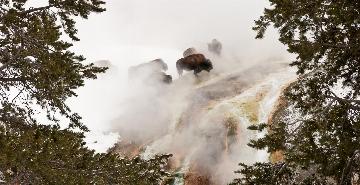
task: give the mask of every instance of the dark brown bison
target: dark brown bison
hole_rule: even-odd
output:
[[[206,57],[202,54],[192,54],[194,55],[190,55],[184,58],[179,59],[176,63],[176,65],[179,76],[181,76],[184,70],[190,71],[193,70],[195,76],[203,70],[210,72],[213,68],[212,64],[210,60],[205,58]]]

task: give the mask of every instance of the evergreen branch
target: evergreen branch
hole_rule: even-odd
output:
[[[272,178],[271,182],[276,182],[276,180],[281,173],[284,169],[286,167],[286,163],[284,162],[283,162],[280,169]]]
[[[323,46],[332,47],[342,49],[349,48],[346,46],[342,45],[338,45],[330,43],[317,42],[314,42],[310,44],[317,44]],[[298,44],[299,44],[304,42],[309,43],[309,41],[303,40],[292,40],[291,42]]]
[[[7,62],[6,63],[2,63],[2,65],[0,67],[0,72],[1,72],[9,66],[10,64],[18,62],[15,60],[11,59],[11,56],[9,52],[5,50],[1,51],[0,54],[3,56],[7,56],[8,58]],[[21,49],[19,49],[16,51],[17,52],[13,54],[14,57],[12,58],[17,58],[17,57],[20,53]]]
[[[42,11],[48,9],[52,7],[54,7],[54,5],[49,5],[47,6],[35,8],[32,8],[28,10],[27,10],[19,13],[22,14],[27,14],[32,13],[38,11]]]
[[[5,82],[20,82],[18,81],[23,82],[27,79],[20,77],[16,77],[12,78],[0,78],[0,81]]]
[[[360,100],[354,100],[346,99],[338,97],[335,93],[331,92],[331,94],[334,96],[327,96],[325,97],[330,98],[338,101],[344,103],[348,104],[350,107],[356,110],[359,110],[360,112],[360,107],[354,105],[351,103],[359,104],[360,106]]]
[[[6,67],[10,65],[10,62],[6,62],[8,63],[4,63],[4,64],[0,66],[0,71],[2,71],[6,68],[8,68]]]
[[[348,179],[349,175],[351,172],[351,167],[352,167],[351,165],[354,161],[357,156],[358,158],[358,154],[360,154],[360,150],[356,150],[350,159],[349,158],[344,169],[343,170],[341,178],[340,185],[346,185],[348,184],[346,180]]]

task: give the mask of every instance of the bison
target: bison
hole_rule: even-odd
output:
[[[161,59],[155,59],[155,60],[145,63],[140,64],[136,66],[131,66],[128,71],[128,75],[130,80],[135,79],[139,79],[147,81],[154,81],[167,83],[171,83],[172,79],[171,75],[167,75],[164,71],[166,71],[168,68],[167,64]]]
[[[195,76],[203,70],[210,72],[213,68],[212,64],[210,60],[205,58],[206,57],[202,54],[193,54],[183,58],[179,59],[176,63],[176,65],[179,76],[181,76],[184,70],[190,71],[193,70]]]
[[[161,59],[156,59],[149,62],[140,64],[135,66],[131,66],[128,71],[129,79],[136,77],[145,73],[150,73],[157,72],[166,71],[168,68],[167,64]]]
[[[172,76],[167,74],[164,72],[160,72],[158,73],[154,73],[150,75],[148,80],[153,80],[157,82],[162,82],[167,84],[171,84],[172,82]]]
[[[192,47],[187,49],[183,52],[183,57],[186,57],[193,54],[197,54],[198,53],[195,48]]]
[[[221,55],[222,45],[217,39],[213,39],[211,43],[208,44],[208,50],[212,53],[216,54],[217,55]]]

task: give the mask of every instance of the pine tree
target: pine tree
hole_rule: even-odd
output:
[[[160,155],[146,161],[138,157],[132,159],[122,158],[114,154],[99,154],[87,148],[84,141],[84,132],[89,130],[81,121],[81,117],[77,114],[72,112],[69,106],[65,103],[67,98],[77,95],[74,90],[84,85],[84,79],[95,79],[97,74],[105,72],[106,68],[97,67],[92,64],[83,64],[85,59],[82,55],[78,55],[70,50],[73,42],[79,41],[76,35],[75,18],[78,17],[87,19],[91,13],[99,13],[105,11],[103,7],[104,2],[100,0],[49,0],[46,6],[26,9],[27,0],[0,0],[0,121],[0,181],[9,184],[139,184],[157,184],[169,175],[163,170],[170,155]],[[35,118],[39,110],[46,112],[49,120],[54,123],[51,125],[43,125]],[[66,118],[69,123],[65,129],[59,129],[59,119]]]
[[[268,126],[268,132],[265,137],[258,140],[251,141],[249,145],[259,149],[266,149],[270,152],[281,151],[284,156],[284,160],[277,163],[257,163],[253,165],[247,165],[241,164],[242,168],[238,171],[242,176],[235,180],[233,184],[339,184],[343,185],[360,183],[360,52],[360,1],[346,0],[333,1],[329,0],[269,0],[272,4],[257,21],[254,30],[258,33],[257,38],[262,38],[267,28],[272,25],[279,30],[281,42],[287,46],[289,52],[294,54],[298,57],[290,65],[296,67],[299,78],[284,91],[284,98],[290,103],[283,111],[283,116]],[[254,128],[262,131],[264,125]]]
[[[157,184],[163,181],[169,175],[164,169],[167,164],[168,158],[172,155],[158,155],[149,160],[144,160],[139,157],[133,159],[123,158],[115,154],[97,153],[85,147],[84,137],[82,133],[78,133],[67,130],[60,130],[58,126],[42,125],[28,126],[19,133],[15,134],[0,134],[0,145],[1,149],[0,156],[0,170],[4,176],[3,180],[9,184],[121,184],[148,185]]]
[[[70,51],[72,43],[64,41],[61,37],[68,36],[70,41],[77,41],[75,24],[74,17],[79,16],[86,19],[91,12],[101,12],[106,10],[100,6],[105,3],[99,0],[83,1],[57,0],[49,0],[48,6],[26,9],[24,7],[26,0],[1,0],[0,23],[0,64],[0,89],[1,103],[3,107],[10,107],[19,114],[27,116],[26,122],[33,123],[33,110],[34,104],[40,105],[42,109],[47,110],[48,118],[54,121],[59,121],[54,117],[55,113],[59,113],[67,118],[72,122],[68,125],[72,128],[78,127],[83,130],[87,130],[80,121],[80,116],[71,112],[70,108],[66,105],[64,100],[75,95],[74,89],[84,85],[84,79],[88,78],[92,79],[96,78],[96,74],[104,72],[106,68],[101,68],[93,66],[93,64],[86,65],[82,64],[85,58]],[[3,112],[11,109],[1,109],[2,114],[11,114],[8,112]],[[15,92],[17,96],[12,96]]]

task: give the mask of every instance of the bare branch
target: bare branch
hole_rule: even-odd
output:
[[[26,88],[22,88],[22,90],[13,98],[11,102],[13,103],[19,96],[21,94],[22,94],[25,89]]]

